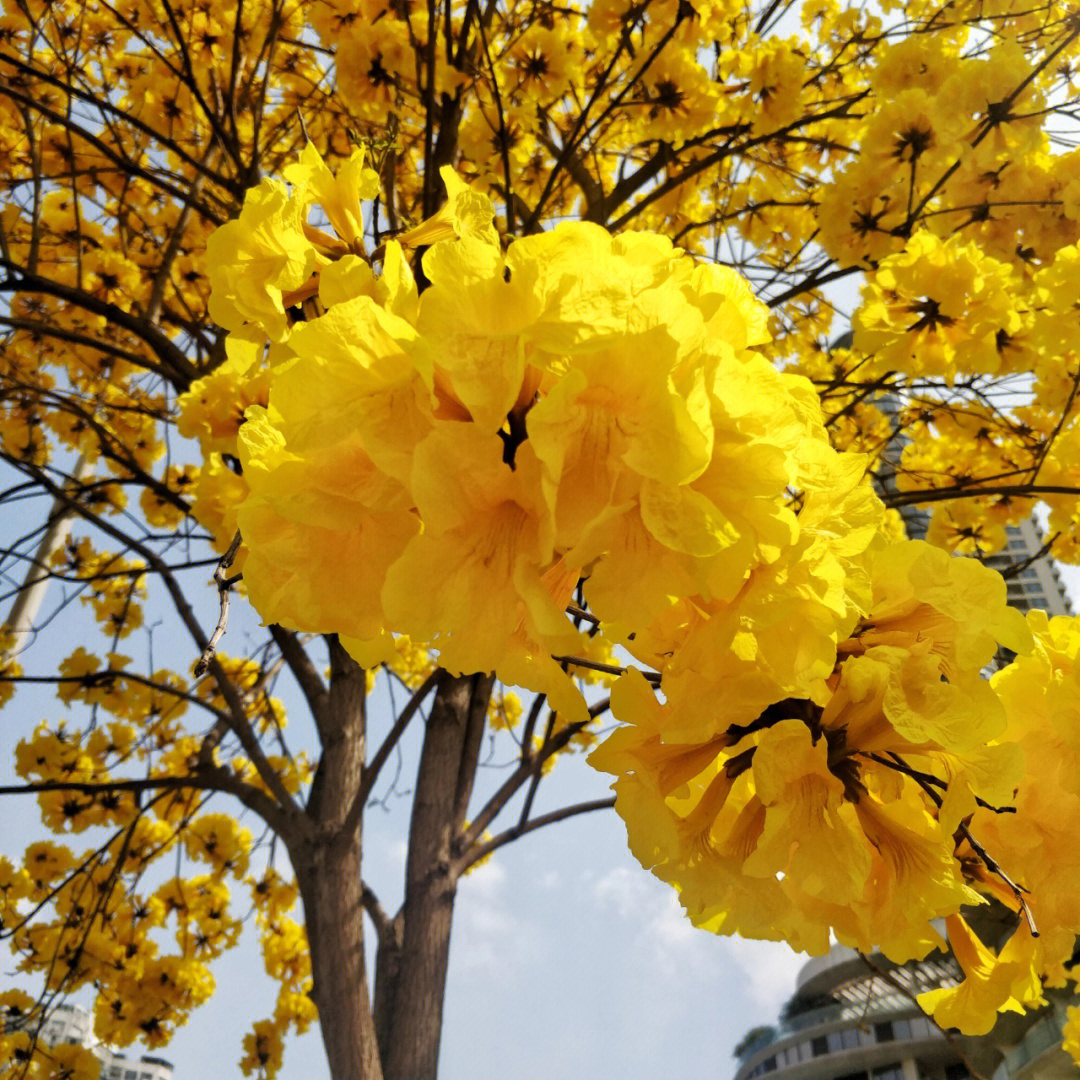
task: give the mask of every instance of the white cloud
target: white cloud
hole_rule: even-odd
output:
[[[506,980],[539,955],[539,944],[535,929],[515,911],[505,894],[506,872],[498,862],[489,860],[470,871],[459,883],[452,940],[455,966],[466,976],[481,975],[487,980]]]
[[[462,879],[459,891],[467,891],[474,897],[474,901],[483,899],[492,900],[500,893],[506,876],[505,871],[499,863],[493,860],[489,859],[470,870]]]
[[[632,936],[634,953],[655,972],[667,978],[684,977],[688,969],[706,974],[714,969],[714,954],[700,948],[702,932],[694,927],[686,917],[674,891],[633,867],[614,867],[591,885],[595,902],[607,911],[632,924],[627,930]]]
[[[548,891],[552,891],[558,889],[561,884],[561,876],[557,870],[550,870],[543,874],[539,881],[540,887]]]
[[[686,916],[675,894],[671,891],[656,920],[653,929],[659,940],[669,949],[686,949],[701,941],[702,931],[695,927]]]
[[[724,938],[723,942],[727,956],[740,970],[746,978],[746,991],[767,1015],[773,1015],[794,992],[796,974],[807,958],[796,953],[784,943],[733,938]]]
[[[613,908],[620,918],[631,918],[651,903],[655,906],[655,897],[651,895],[652,891],[648,886],[648,880],[643,873],[626,867],[614,867],[592,884],[592,894],[602,908]]]
[[[670,978],[683,978],[689,973],[698,978],[714,977],[727,965],[734,965],[745,980],[745,992],[752,1001],[766,1013],[773,1014],[795,989],[795,974],[805,960],[783,943],[744,940],[739,938],[717,938],[693,926],[684,913],[675,891],[632,867],[615,867],[593,882],[591,889],[595,902],[609,913],[635,925],[627,928],[632,937],[636,954],[660,974]]]

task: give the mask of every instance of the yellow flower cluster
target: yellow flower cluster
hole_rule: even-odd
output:
[[[171,881],[150,892],[138,888],[139,878],[150,862],[173,845],[176,832],[165,820],[129,815],[130,823],[108,843],[77,856],[65,846],[44,842],[32,844],[26,851],[23,871],[16,871],[5,861],[0,864],[1,920],[12,928],[12,943],[22,972],[43,974],[48,991],[94,984],[101,988],[95,1007],[95,1029],[100,1037],[116,1045],[127,1045],[139,1038],[151,1046],[165,1045],[174,1029],[213,992],[214,983],[206,962],[237,941],[240,923],[228,915],[228,886],[217,876]],[[174,952],[168,952],[161,932],[173,914],[177,920]],[[24,919],[26,904],[50,911],[52,918],[29,922]],[[132,890],[116,890],[116,880],[123,873],[133,884]]]
[[[304,1033],[316,1019],[317,1012],[311,997],[312,982],[309,948],[304,926],[288,915],[297,903],[298,891],[294,882],[287,881],[270,867],[259,878],[249,877],[266,973],[280,986],[273,1017],[256,1021],[244,1040],[245,1054],[240,1063],[244,1075],[273,1075],[281,1066],[285,1034],[291,1029]]]
[[[1026,892],[1026,901],[1042,934],[1027,950],[1028,961],[1046,975],[1048,986],[1062,986],[1073,977],[1069,966],[1076,936],[1080,933],[1080,895],[1075,884],[1080,874],[1080,860],[1070,824],[1080,805],[1080,631],[1076,619],[1061,617],[1048,618],[1044,612],[1032,611],[1027,616],[1036,648],[994,676],[993,685],[1003,703],[1008,723],[1005,738],[1021,748],[1026,770],[1016,779],[1015,815],[996,815],[981,807],[972,807],[971,827]],[[1005,894],[998,897],[1015,910],[1015,898]]]
[[[677,886],[692,920],[715,931],[789,941],[814,953],[827,950],[831,934],[863,951],[878,947],[898,962],[924,955],[941,941],[929,921],[979,901],[953,852],[954,803],[966,796],[1000,797],[1002,784],[996,773],[1014,762],[1007,753],[977,773],[960,765],[1005,731],[1004,712],[979,672],[1001,642],[1022,650],[1027,637],[1021,616],[1005,606],[1005,590],[999,576],[975,563],[954,559],[920,542],[884,547],[869,559],[874,596],[868,611],[836,651],[836,665],[815,699],[799,693],[782,699],[776,691],[753,718],[730,708],[724,695],[710,696],[715,714],[699,720],[697,736],[670,721],[671,703],[660,704],[640,673],[630,672],[616,686],[613,710],[627,722],[591,758],[596,766],[617,774],[617,808],[626,820],[632,850],[655,874]]]
[[[22,669],[15,659],[16,635],[7,627],[0,624],[0,707],[9,701],[14,693],[14,682],[22,673]]]
[[[217,278],[249,265],[302,266],[308,278],[289,278],[282,287],[321,299],[304,321],[285,321],[278,286],[247,278],[250,299],[225,291],[221,319],[249,339],[256,330],[275,343],[269,406],[247,408],[238,449],[250,493],[237,515],[246,544],[245,582],[262,617],[289,627],[341,633],[365,662],[387,658],[388,632],[426,642],[452,671],[497,670],[505,681],[545,692],[567,721],[585,718],[585,701],[553,656],[586,654],[587,644],[564,613],[581,578],[590,611],[638,655],[678,652],[687,680],[703,666],[714,680],[735,678],[705,659],[753,619],[766,660],[746,663],[747,711],[760,706],[760,672],[773,665],[776,684],[791,693],[829,675],[836,636],[856,618],[845,569],[872,537],[881,510],[862,482],[862,462],[830,450],[809,385],[777,374],[751,347],[765,342],[764,313],[737,274],[696,264],[660,237],[568,224],[502,249],[492,225],[493,207],[446,172],[451,198],[440,217],[386,246],[380,276],[328,234],[317,251],[305,230],[307,208],[316,197],[310,171],[297,175],[291,197],[268,185],[246,206]],[[797,611],[818,630],[799,657],[790,654],[787,624]],[[431,243],[422,261],[428,287],[421,295],[403,257],[402,244]],[[366,195],[364,172],[339,175],[331,192],[344,202]],[[289,230],[261,228],[268,215],[293,222]],[[774,601],[785,587],[793,598],[786,616]]]

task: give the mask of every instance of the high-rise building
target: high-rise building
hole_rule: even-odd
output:
[[[1040,608],[1052,615],[1071,614],[1071,606],[1054,562],[1043,550],[1044,540],[1033,517],[1006,528],[1007,546],[1002,552],[984,558],[985,563],[1006,576],[1009,604],[1023,611]],[[891,394],[882,394],[874,399],[874,403],[884,415],[890,418],[895,434],[883,450],[873,479],[879,494],[886,498],[897,493],[897,479],[904,447],[911,441],[904,433],[897,431],[898,398]],[[903,504],[899,510],[909,539],[925,539],[930,523],[930,511],[911,504]],[[852,337],[849,331],[835,342],[833,348],[851,348]],[[1019,565],[1019,572],[1011,572]]]
[[[90,1047],[93,1041],[91,1016],[85,1008],[65,1002],[53,1007],[42,1028],[39,1036],[43,1042],[51,1046],[62,1044],[72,1044]]]
[[[1052,559],[1043,553],[1044,540],[1034,520],[1027,519],[1007,529],[1007,547],[1001,552],[985,559],[985,563],[1007,576],[1008,603],[1021,610],[1042,609],[1053,615],[1071,614],[1069,601],[1059,574]],[[1020,571],[1013,573],[1013,568],[1018,566]]]
[[[102,1062],[100,1076],[101,1080],[172,1080],[173,1066],[165,1059],[145,1055],[138,1058],[130,1057],[107,1049],[99,1058]]]

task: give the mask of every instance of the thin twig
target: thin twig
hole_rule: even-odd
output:
[[[553,656],[552,659],[557,663],[575,666],[597,671],[602,673],[620,676],[626,673],[627,668],[573,656]],[[653,671],[641,670],[643,677],[649,682],[655,685],[659,685],[661,678],[661,673]]]
[[[530,817],[537,790],[543,776],[542,763],[538,760],[534,764],[528,789],[525,797],[517,826],[519,829],[524,827]],[[553,708],[549,713],[545,732],[541,746],[542,751],[550,744],[556,718],[556,712]],[[541,764],[538,769],[535,764]]]
[[[218,643],[225,632],[229,610],[231,589],[241,575],[226,577],[226,572],[233,562],[242,540],[241,533],[237,530],[227,550],[220,560],[213,576],[218,589],[220,609],[219,616],[216,626],[194,668],[194,676],[198,678],[205,674],[214,655]]]
[[[351,836],[351,831],[359,824],[367,801],[391,752],[400,740],[411,719],[417,714],[421,705],[438,683],[438,669],[435,669],[416,689],[394,721],[393,726],[364,770],[363,777],[346,819],[344,834]]]
[[[586,611],[577,605],[571,603],[566,606],[566,613],[575,618],[589,623],[594,626],[600,626],[600,620],[594,615]]]
[[[516,825],[488,840],[473,847],[459,864],[459,872],[463,873],[470,867],[500,847],[526,834],[546,826],[581,814],[609,808],[615,806],[615,795],[599,799],[564,807]]]
[[[925,783],[935,787],[946,788],[947,782],[931,774],[913,768],[896,755],[891,753],[889,760],[875,753],[866,753],[865,756],[886,767],[915,779],[921,783]],[[975,795],[977,805],[996,814],[1016,814],[1018,809],[1014,806],[996,806]]]
[[[1011,878],[1000,865],[973,836],[966,824],[961,823],[959,827],[960,832],[989,871],[999,877],[1012,892],[1027,922],[1032,938],[1038,938],[1040,934],[1029,906],[1024,896],[1026,890],[1015,882]]]

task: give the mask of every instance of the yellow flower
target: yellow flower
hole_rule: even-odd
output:
[[[366,165],[366,155],[362,149],[355,150],[348,160],[339,167],[336,176],[327,166],[313,143],[308,142],[301,152],[298,162],[286,167],[284,175],[305,202],[319,204],[339,238],[355,253],[363,250],[364,227],[361,204],[378,196],[380,188],[378,174]]]
[[[268,1077],[276,1076],[282,1065],[284,1048],[283,1035],[284,1024],[276,1019],[256,1021],[252,1031],[244,1036],[243,1045],[245,1053],[239,1064],[244,1076],[258,1075]]]
[[[944,242],[924,230],[913,235],[902,252],[886,257],[869,277],[854,321],[856,349],[876,355],[885,366],[921,374],[945,376],[951,383],[960,373],[994,374],[1008,369],[1008,357],[1000,350],[1001,335],[1013,335],[1023,327],[1024,316],[1016,307],[1016,287],[1011,267],[986,255],[975,243],[962,244],[956,237]]]
[[[179,433],[185,437],[198,439],[204,455],[215,453],[236,454],[237,436],[248,405],[267,403],[271,378],[269,368],[263,361],[264,343],[260,334],[255,338],[235,331],[226,338],[226,360],[210,374],[194,382],[178,401],[179,415],[177,425]]]
[[[240,217],[222,226],[211,235],[207,245],[207,258],[212,289],[209,304],[210,318],[228,330],[241,331],[250,323],[272,341],[280,341],[288,336],[289,324],[282,298],[306,283],[317,265],[318,257],[314,246],[305,235],[302,222],[307,208],[302,199],[291,193],[281,181],[266,179],[247,194]]]
[[[1028,1008],[1044,1004],[1040,984],[1033,967],[1034,941],[1025,923],[1020,925],[998,955],[984,945],[960,916],[954,915],[945,919],[950,947],[966,976],[958,986],[941,988],[918,995],[919,1003],[943,1029],[955,1028],[967,1035],[984,1035],[991,1031],[999,1011],[1023,1012]]]
[[[1063,1040],[1062,1049],[1070,1055],[1075,1063],[1080,1067],[1080,1006],[1071,1006],[1066,1011],[1067,1019],[1063,1029]]]
[[[191,859],[209,861],[219,873],[229,872],[237,877],[245,874],[252,840],[249,830],[240,826],[235,819],[225,814],[203,814],[194,820],[184,832],[185,849]]]
[[[764,733],[754,753],[753,774],[758,796],[766,809],[764,825],[753,854],[745,861],[742,872],[757,877],[781,877],[794,879],[801,890],[813,896],[826,896],[839,905],[849,904],[863,893],[871,866],[870,846],[862,832],[855,806],[844,801],[844,783],[829,770],[827,739],[814,740],[806,724],[794,718],[777,723]]]
[[[495,434],[485,435],[473,425],[440,424],[417,449],[412,490],[425,530],[410,541],[388,571],[382,599],[390,623],[417,639],[438,647],[440,665],[457,672],[497,670],[507,682],[552,694],[579,717],[585,706],[550,653],[573,652],[578,634],[563,613],[579,574],[563,569],[553,555],[553,524],[540,482],[540,467],[528,443],[519,447],[511,470],[503,460],[502,444]],[[428,583],[424,589],[415,588],[417,580]]]

